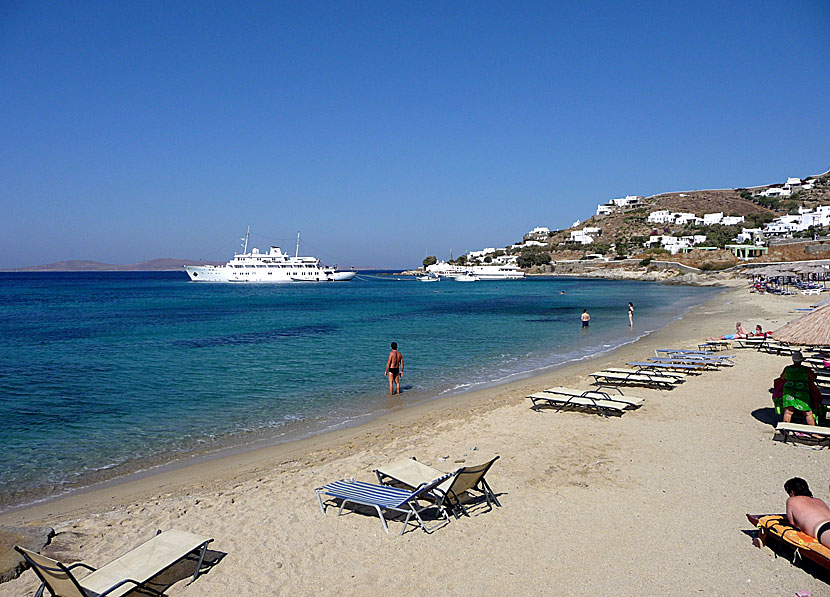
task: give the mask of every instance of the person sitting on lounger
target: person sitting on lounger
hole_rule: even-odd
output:
[[[737,338],[746,338],[748,335],[748,333],[744,327],[743,327],[741,322],[737,322],[736,325],[736,331],[734,337]]]
[[[753,333],[749,335],[754,338],[765,338],[769,335],[771,335],[771,333],[767,333],[763,332],[762,328],[763,327],[759,324],[755,326],[755,331],[754,329]]]
[[[796,477],[789,479],[783,487],[789,496],[786,502],[786,513],[790,523],[799,528],[804,532],[816,538],[823,545],[830,548],[830,509],[824,501],[813,497],[806,480]]]
[[[784,368],[780,376],[774,381],[773,400],[776,411],[779,415],[783,415],[783,422],[790,422],[794,412],[797,410],[804,413],[808,425],[816,425],[815,415],[820,415],[822,411],[822,398],[821,393],[816,384],[814,373],[802,364],[804,357],[800,351],[793,351],[792,356],[793,363]]]

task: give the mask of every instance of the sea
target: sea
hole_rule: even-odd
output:
[[[538,276],[524,280],[426,283],[391,272],[364,271],[350,282],[278,285],[193,283],[181,272],[0,273],[0,512],[159,466],[267,444],[277,444],[366,421],[377,415],[424,401],[507,382],[611,350],[662,327],[713,295],[717,289],[638,282]],[[391,341],[397,342],[405,363],[401,395],[390,398],[384,370]],[[584,308],[592,315],[589,329],[583,329],[579,319]],[[634,326],[629,328],[627,302],[635,303]]]

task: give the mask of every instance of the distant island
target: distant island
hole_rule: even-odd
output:
[[[60,261],[48,264],[0,270],[6,272],[95,272],[118,271],[183,271],[184,265],[220,265],[222,262],[183,259],[159,258],[126,265],[110,264],[89,260],[72,260]]]

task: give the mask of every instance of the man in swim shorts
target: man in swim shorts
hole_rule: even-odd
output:
[[[385,374],[389,381],[389,396],[393,395],[393,382],[395,383],[397,390],[396,394],[400,394],[400,377],[402,376],[403,368],[403,356],[397,349],[397,343],[392,341],[391,346],[392,350],[389,354],[385,371]]]
[[[589,327],[589,323],[591,318],[587,311],[587,309],[586,308],[581,316],[582,326],[582,328],[587,328]]]
[[[823,500],[813,497],[806,480],[796,477],[785,482],[784,488],[789,496],[786,503],[786,513],[790,523],[799,528],[804,532],[814,537],[824,546],[830,547],[830,509]]]

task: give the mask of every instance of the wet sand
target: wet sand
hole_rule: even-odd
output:
[[[768,388],[789,359],[737,349],[736,367],[692,377],[674,391],[633,388],[625,393],[645,398],[644,406],[617,419],[576,412],[531,411],[527,394],[555,385],[589,388],[589,372],[652,356],[655,348],[696,346],[701,339],[732,332],[735,321],[772,330],[799,316],[793,309],[815,302],[817,297],[752,296],[740,285],[691,310],[683,319],[617,351],[537,376],[396,411],[359,426],[303,440],[198,463],[0,515],[0,525],[52,525],[58,533],[44,553],[99,566],[153,535],[157,529],[177,528],[214,537],[213,549],[228,555],[192,585],[177,581],[167,592],[174,596],[309,594],[336,587],[342,593],[422,595],[427,592],[538,595],[584,593],[628,595],[705,593],[713,595],[830,593],[826,584],[771,552],[752,548],[744,513],[782,512],[785,498],[784,480],[797,474],[809,480],[817,497],[830,498],[827,452],[806,450],[772,441],[774,421]],[[487,476],[503,507],[489,511],[483,506],[429,535],[415,529],[398,538],[399,523],[393,522],[387,537],[376,516],[356,512],[337,518],[335,508],[321,515],[313,489],[344,476],[373,482],[375,467],[410,455],[441,470],[481,462],[496,454],[501,456]],[[38,584],[29,570],[20,579],[0,585],[0,596],[33,594]]]

